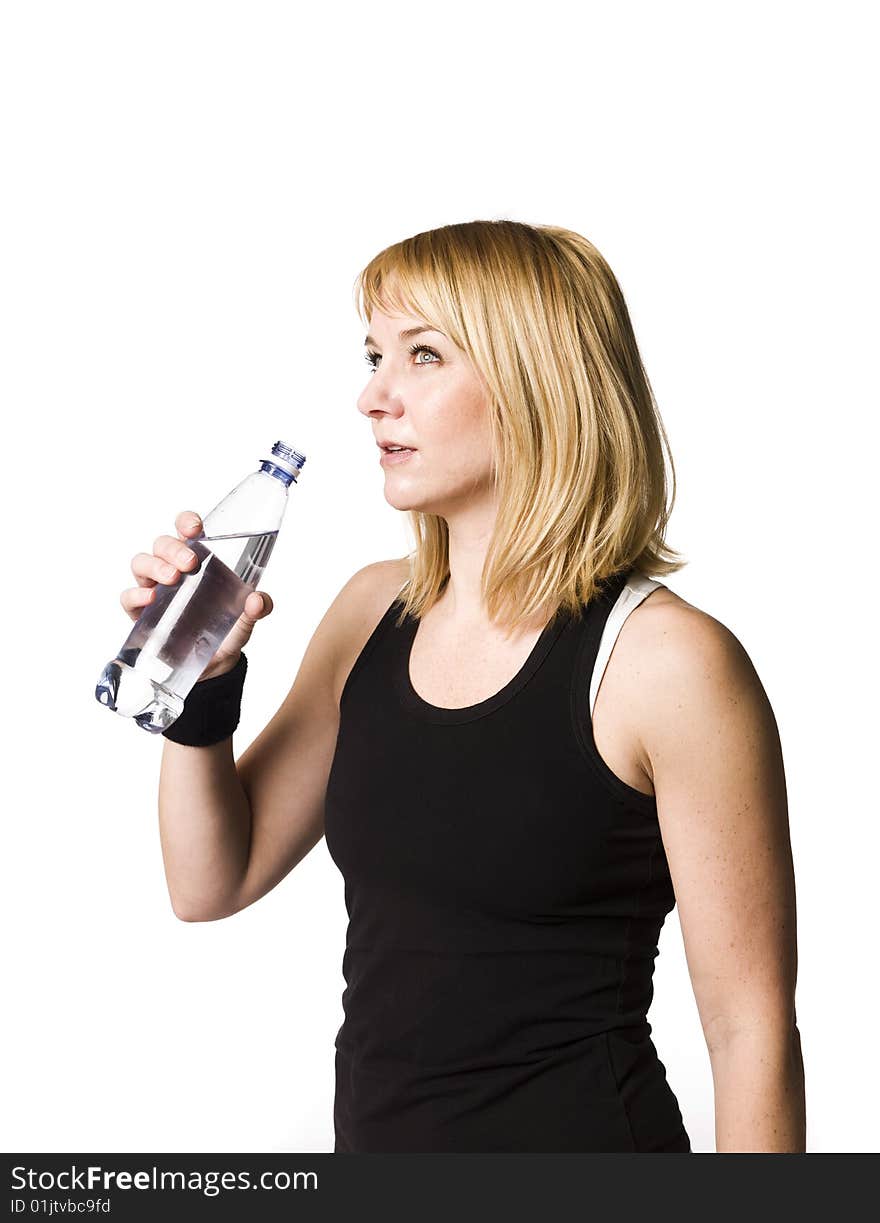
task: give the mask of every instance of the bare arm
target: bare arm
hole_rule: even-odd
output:
[[[352,663],[406,577],[400,561],[383,561],[360,569],[343,587],[314,632],[287,698],[264,729],[236,763],[231,738],[206,749],[165,742],[160,785],[160,831],[166,875],[175,913],[184,920],[207,921],[228,916],[255,902],[278,884],[320,840],[324,827],[324,800],[338,732],[340,692]]]
[[[795,1008],[797,957],[795,888],[782,753],[775,719],[764,689],[745,650],[724,625],[687,604],[677,608],[659,607],[650,622],[651,647],[644,652],[650,672],[643,686],[647,703],[640,728],[643,752],[650,763],[661,829],[676,895],[687,960],[714,1076],[717,1151],[800,1152],[805,1150],[804,1076]]]
[[[166,879],[174,912],[181,920],[204,920],[223,915],[225,902],[241,879],[247,859],[251,828],[251,809],[237,773],[233,753],[233,737],[207,747],[191,747],[164,740],[159,783],[159,829]]]

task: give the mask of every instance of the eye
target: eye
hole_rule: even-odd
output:
[[[426,353],[436,358],[437,362],[420,362],[417,364],[430,364],[439,362],[440,358],[438,353],[427,345],[418,343],[411,345],[408,351],[412,354],[415,355],[421,352]]]
[[[410,354],[415,355],[422,352],[426,353],[436,359],[429,362],[416,362],[420,365],[439,363],[442,360],[438,352],[426,345],[417,343],[410,346],[408,350]],[[369,365],[372,373],[376,368],[381,355],[372,350],[367,350],[363,357]]]

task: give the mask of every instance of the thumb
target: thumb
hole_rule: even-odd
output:
[[[249,641],[257,621],[265,617],[271,609],[271,599],[267,595],[252,591],[247,597],[244,608],[238,620],[231,630],[223,646],[229,650],[241,650]]]
[[[245,604],[244,611],[248,619],[255,621],[262,618],[271,613],[274,606],[270,596],[264,592],[252,592],[248,597]]]
[[[242,612],[217,651],[217,659],[237,655],[249,642],[256,622],[270,613],[273,606],[271,598],[267,594],[251,591],[248,595]]]

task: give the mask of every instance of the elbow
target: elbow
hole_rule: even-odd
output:
[[[175,917],[182,922],[191,923],[200,923],[218,921],[232,915],[235,909],[225,909],[221,911],[209,911],[190,908],[172,903],[172,907]]]
[[[710,1058],[720,1057],[724,1058],[741,1050],[753,1050],[757,1048],[775,1052],[780,1056],[791,1055],[800,1058],[800,1034],[795,1017],[783,1019],[775,1015],[762,1015],[750,1021],[717,1019],[703,1030]]]

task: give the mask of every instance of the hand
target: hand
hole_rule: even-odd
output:
[[[141,551],[132,558],[131,568],[138,585],[123,591],[119,600],[131,620],[137,620],[143,608],[154,600],[156,585],[174,585],[182,572],[191,572],[197,564],[196,554],[182,541],[201,535],[203,522],[195,512],[184,511],[177,515],[175,522],[178,538],[163,534],[154,541],[152,554]],[[199,677],[199,682],[230,671],[237,663],[242,649],[250,638],[256,622],[270,614],[274,606],[271,597],[265,592],[252,591],[247,598],[243,612]]]

